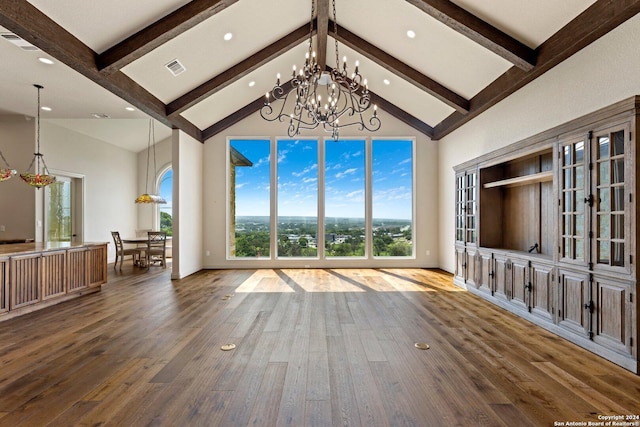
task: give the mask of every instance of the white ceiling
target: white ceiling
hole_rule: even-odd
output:
[[[164,104],[168,104],[210,79],[220,74],[309,22],[311,0],[238,0],[227,8],[123,67],[121,71]],[[470,99],[512,67],[511,63],[433,18],[406,0],[336,0],[337,20],[339,25],[463,97]],[[139,111],[126,111],[128,103],[55,59],[55,65],[44,65],[37,60],[44,52],[26,52],[0,38],[0,114],[35,115],[36,92],[32,84],[43,84],[42,104],[51,106],[52,112],[41,112],[44,119],[132,151],[145,150],[147,141],[146,126],[147,115]],[[98,55],[166,15],[187,4],[189,0],[112,0],[105,2],[78,0],[27,0]],[[456,4],[531,48],[536,48],[591,5],[596,0],[453,0]],[[230,84],[182,113],[183,117],[202,131],[257,99],[272,88],[277,72],[287,77],[293,64],[301,65],[308,45],[304,42]],[[346,55],[351,69],[356,59],[372,91],[416,118],[434,127],[455,110],[450,106],[391,72],[388,67],[339,44],[340,57]],[[187,71],[174,78],[164,66],[178,58]],[[327,65],[335,66],[334,38],[327,39]],[[160,124],[156,129],[157,139],[167,137],[171,129]],[[106,113],[111,119],[93,120],[91,113]],[[228,32],[234,33],[231,41],[223,41],[223,35]],[[416,37],[411,39],[406,36],[407,29],[415,31]]]

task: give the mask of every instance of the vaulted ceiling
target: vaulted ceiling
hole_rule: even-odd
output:
[[[0,33],[12,32],[42,51],[20,50],[0,38],[0,113],[32,114],[33,83],[44,84],[51,102],[60,102],[47,117],[66,121],[80,128],[93,112],[104,112],[115,120],[141,117],[144,113],[172,128],[178,128],[202,142],[259,110],[278,73],[289,74],[293,63],[301,67],[307,48],[311,21],[320,64],[335,67],[335,41],[351,66],[358,60],[384,124],[385,115],[393,116],[434,139],[440,139],[640,12],[640,0],[453,0],[335,0],[337,14],[334,22],[331,0],[317,0],[312,20],[310,0],[114,0],[99,2],[80,0],[1,0],[0,5]],[[55,71],[34,61],[44,53],[64,68]],[[165,65],[177,59],[186,70],[174,77]],[[140,111],[132,114],[123,109],[128,103]]]

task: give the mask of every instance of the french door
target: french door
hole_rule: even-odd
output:
[[[82,192],[83,178],[60,175],[56,175],[56,182],[44,188],[44,240],[51,242],[81,242],[83,239],[82,232],[83,228],[82,207]]]

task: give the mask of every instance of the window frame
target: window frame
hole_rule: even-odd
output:
[[[259,260],[261,265],[274,266],[283,264],[304,267],[333,264],[338,265],[351,261],[361,262],[363,261],[384,264],[394,260],[407,260],[412,261],[417,259],[416,228],[416,210],[417,206],[416,177],[416,136],[394,137],[346,136],[343,140],[364,140],[365,158],[364,188],[365,194],[365,230],[365,247],[364,256],[348,256],[342,257],[326,255],[325,245],[326,157],[326,141],[333,141],[331,137],[309,136],[294,138],[283,136],[253,136],[249,137],[235,136],[226,136],[226,163],[225,186],[227,190],[225,195],[226,213],[225,228],[226,232],[225,259],[230,262],[253,263]],[[249,139],[270,141],[270,245],[270,257],[232,257],[229,250],[229,241],[231,220],[230,197],[230,151],[232,141]],[[279,140],[316,140],[318,145],[317,156],[318,183],[317,192],[317,257],[281,257],[277,255],[278,239],[278,162],[277,157]],[[411,146],[411,256],[374,256],[373,245],[373,145],[373,141],[409,141]]]

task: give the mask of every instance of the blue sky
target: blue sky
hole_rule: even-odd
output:
[[[159,190],[159,195],[165,199],[168,203],[159,205],[160,206],[160,210],[169,213],[171,216],[172,212],[172,169],[168,169],[166,173],[163,174],[162,179],[160,183]]]
[[[373,172],[373,218],[410,219],[412,214],[412,159],[411,152],[413,143],[409,140],[373,140],[372,168]],[[278,186],[278,216],[317,216],[318,172],[318,141],[305,139],[280,139],[277,148]],[[327,141],[325,148],[325,211],[327,217],[363,218],[365,194],[365,141],[355,140]],[[236,216],[269,216],[270,174],[270,140],[232,140],[232,146],[253,162],[253,167],[236,167]]]

